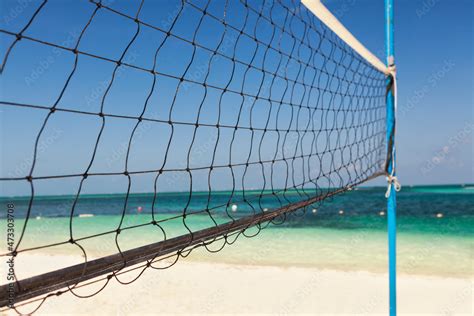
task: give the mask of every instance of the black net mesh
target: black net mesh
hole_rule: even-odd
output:
[[[249,1],[192,0],[180,1],[84,1],[75,2],[33,1],[24,10],[23,21],[2,24],[2,79],[4,92],[0,102],[5,120],[4,153],[17,153],[3,160],[1,182],[5,195],[23,195],[15,203],[18,227],[14,246],[2,255],[19,259],[24,254],[64,247],[76,250],[85,260],[42,278],[45,283],[31,278],[15,282],[16,302],[40,296],[40,301],[68,290],[81,297],[97,294],[113,278],[122,283],[132,282],[148,268],[162,269],[170,266],[194,248],[203,246],[215,253],[241,236],[255,236],[270,223],[281,224],[286,218],[316,207],[325,199],[381,174],[385,160],[385,109],[386,77],[352,50],[297,1],[271,0]],[[101,284],[88,292],[81,288],[92,282]],[[51,223],[39,225],[37,219],[49,217]],[[50,238],[34,238],[42,234],[51,234]],[[50,194],[63,196],[45,199]],[[89,221],[86,228],[80,221]]]

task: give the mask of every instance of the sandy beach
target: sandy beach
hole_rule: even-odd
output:
[[[99,294],[87,299],[80,299],[69,293],[47,299],[36,315],[133,315],[156,314],[166,315],[179,314],[194,315],[217,314],[276,314],[283,315],[306,314],[331,314],[386,315],[388,308],[388,290],[387,275],[362,271],[340,271],[309,268],[227,264],[216,264],[183,259],[170,269],[164,270],[146,270],[138,280],[129,285],[122,285],[114,280]],[[401,274],[398,280],[399,315],[425,314],[434,315],[472,315],[473,297],[473,278],[454,278]],[[45,270],[55,267],[59,261],[64,264],[77,262],[78,258],[70,256],[25,255],[25,261],[42,266]],[[99,283],[92,286],[78,289],[77,294],[86,295],[93,292],[103,284]],[[20,312],[27,313],[34,308],[36,303],[18,308]],[[15,315],[13,311],[4,311],[8,315]],[[127,275],[123,280],[132,279]],[[19,260],[18,269],[23,264]]]
[[[133,315],[418,315],[474,315],[474,137],[472,73],[474,0],[449,1],[249,0],[92,0],[86,1],[0,0],[2,15],[0,61],[0,205],[0,315],[34,315],[128,316]]]

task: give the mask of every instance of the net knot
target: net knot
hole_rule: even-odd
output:
[[[401,185],[398,180],[396,176],[392,175],[388,175],[386,178],[388,183],[387,190],[385,196],[387,198],[389,198],[391,193],[392,183],[396,192],[399,192],[401,189]]]

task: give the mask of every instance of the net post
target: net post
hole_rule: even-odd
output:
[[[393,316],[397,314],[396,281],[396,195],[395,184],[389,180],[389,194],[387,200],[387,216],[388,238],[389,274],[389,314]],[[387,174],[395,176],[395,153],[394,149],[395,145],[395,116],[396,114],[394,90],[389,88],[387,95],[387,135],[386,133],[388,147],[387,150],[392,153],[389,157],[389,161],[387,161]],[[386,47],[387,65],[390,69],[394,67],[394,47],[393,24],[393,0],[385,0],[386,42]],[[395,78],[388,78],[387,85]]]

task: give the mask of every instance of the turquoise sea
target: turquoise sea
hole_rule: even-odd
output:
[[[386,206],[385,187],[362,187],[324,201],[321,205],[296,212],[279,225],[270,225],[253,238],[239,237],[237,242],[214,255],[200,247],[184,260],[191,260],[256,265],[301,266],[329,269],[387,272]],[[163,232],[156,226],[151,225],[153,194],[131,194],[124,209],[125,195],[85,195],[78,200],[71,222],[70,217],[74,196],[51,196],[35,197],[30,216],[19,250],[54,245],[42,248],[20,252],[18,258],[24,253],[70,254],[81,255],[82,251],[75,245],[63,243],[70,239],[71,227],[73,236],[87,252],[88,258],[99,257],[117,252],[116,233],[110,233],[87,239],[82,238],[116,230],[122,219],[121,232],[117,239],[120,249],[124,250],[163,240]],[[470,277],[473,271],[474,237],[474,185],[453,185],[449,186],[423,186],[405,187],[398,194],[398,272],[404,274],[435,275],[457,277]],[[154,216],[166,233],[167,239],[188,232],[180,215],[188,202],[188,193],[160,193],[155,203]],[[215,224],[206,212],[202,212],[209,200],[211,206],[224,205],[229,199],[230,191],[215,192],[209,197],[207,192],[194,193],[187,209],[186,225],[193,231]],[[13,202],[15,211],[15,243],[19,240],[24,224],[29,197],[1,197],[2,206]],[[229,216],[237,218],[259,210],[254,210],[245,203],[235,203],[235,208],[216,207],[210,211],[216,223],[229,221]],[[276,200],[264,200],[261,207],[270,209],[278,206]],[[3,231],[7,228],[6,212],[2,212],[0,222]],[[291,201],[300,199],[298,192],[289,192],[287,198]],[[246,198],[256,197],[261,192],[246,192]],[[255,227],[247,231],[245,235],[253,235],[259,232]],[[220,249],[221,243],[217,242],[209,248]],[[170,217],[174,219],[161,222]]]

